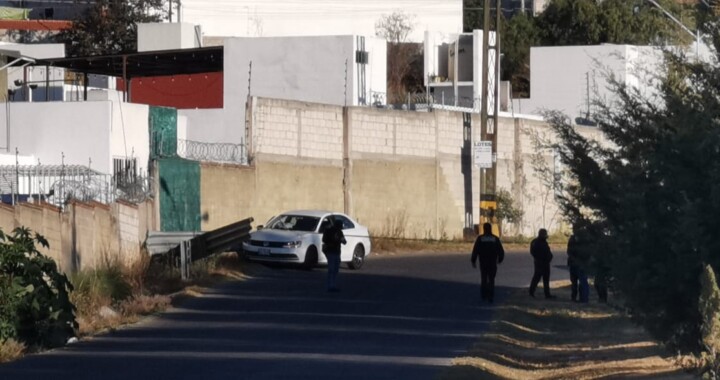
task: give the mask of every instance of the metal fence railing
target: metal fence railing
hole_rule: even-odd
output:
[[[470,97],[447,95],[443,93],[435,94],[417,93],[419,94],[407,94],[402,102],[385,103],[385,93],[377,93],[377,98],[383,101],[373,102],[372,106],[399,110],[418,111],[425,111],[433,109],[440,109],[465,112],[480,112],[480,100]]]
[[[102,173],[81,165],[42,165],[6,165],[0,166],[0,202],[8,204],[15,204],[23,202],[46,202],[62,208],[70,201],[75,200],[85,202],[93,201],[105,204],[109,204],[117,200],[123,200],[133,203],[141,203],[152,196],[152,180],[146,175],[138,175],[131,178],[125,176],[121,179],[108,174]]]
[[[249,239],[253,218],[248,218],[238,222],[198,235],[192,232],[154,233],[149,234],[146,244],[151,253],[163,258],[168,262],[179,266],[183,279],[188,279],[190,275],[190,265],[195,261],[201,260],[218,253],[239,249],[242,243]]]

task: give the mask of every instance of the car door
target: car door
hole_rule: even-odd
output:
[[[334,214],[335,221],[342,223],[342,227],[347,243],[348,244],[342,245],[341,252],[341,261],[346,262],[351,260],[355,246],[358,244],[359,240],[357,231],[354,223],[350,219],[345,216],[341,214]]]

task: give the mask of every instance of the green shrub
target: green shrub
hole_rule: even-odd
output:
[[[78,325],[75,319],[75,308],[69,298],[72,286],[65,275],[59,272],[56,263],[51,259],[41,254],[36,247],[36,243],[48,248],[48,242],[39,234],[32,235],[28,228],[16,228],[11,236],[0,232],[0,341],[15,339],[28,345],[38,345],[46,347],[62,346],[73,334]]]
[[[701,291],[699,301],[699,310],[701,317],[701,333],[702,345],[705,351],[704,358],[706,374],[713,378],[717,378],[720,373],[720,292],[714,271],[710,265],[706,265],[700,279],[701,285]]]

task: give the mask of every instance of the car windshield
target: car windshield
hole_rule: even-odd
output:
[[[274,218],[267,224],[266,228],[271,229],[312,232],[316,230],[319,221],[318,217],[305,216],[301,215],[281,215]]]

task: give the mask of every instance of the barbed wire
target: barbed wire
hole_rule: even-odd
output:
[[[105,204],[109,204],[117,200],[122,200],[132,203],[142,203],[153,196],[153,180],[148,176],[128,177],[124,175],[114,176],[92,170],[88,167],[77,165],[48,165],[16,166],[0,166],[0,193],[5,203],[12,203],[30,201],[43,201],[62,208],[69,202],[75,200],[83,202],[97,202]]]
[[[180,157],[192,160],[201,161],[247,164],[247,154],[245,144],[219,143],[210,143],[179,139],[177,141],[177,153]]]

